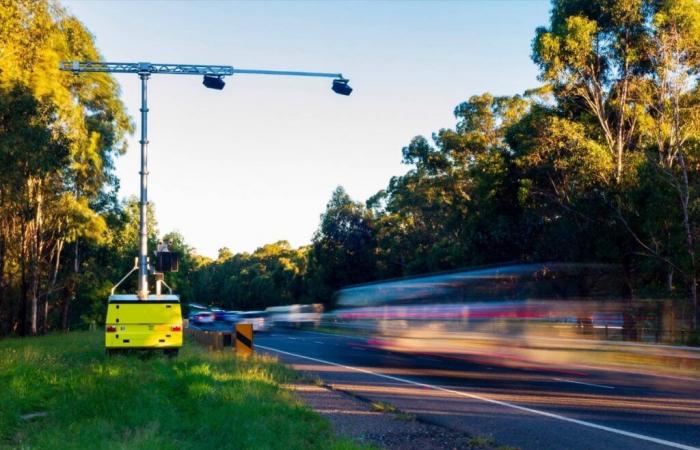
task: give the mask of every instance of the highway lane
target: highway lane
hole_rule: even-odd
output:
[[[700,448],[700,381],[599,370],[553,370],[539,368],[517,369],[462,360],[451,360],[429,356],[406,355],[372,348],[363,338],[312,332],[274,332],[255,336],[257,350],[277,355],[282,361],[302,370],[316,374],[333,387],[356,393],[371,400],[387,402],[430,422],[477,435],[492,435],[498,443],[526,449],[623,449]]]

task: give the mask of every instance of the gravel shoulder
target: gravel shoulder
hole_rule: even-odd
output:
[[[415,416],[395,409],[391,404],[375,403],[346,392],[337,390],[318,382],[316,383],[297,383],[285,385],[311,408],[329,420],[337,434],[352,439],[358,443],[389,450],[458,449],[482,449],[486,450],[497,449],[502,450],[513,449],[509,447],[497,447],[490,438],[481,436],[472,436],[422,421]]]

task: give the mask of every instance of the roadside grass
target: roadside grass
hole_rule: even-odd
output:
[[[391,413],[396,413],[397,411],[396,407],[392,405],[389,403],[378,401],[373,401],[372,403],[371,401],[371,406],[370,410],[374,412]]]
[[[478,436],[474,436],[470,438],[468,443],[471,449],[487,449],[492,448],[495,444],[494,439],[490,436],[484,436],[480,435]]]
[[[34,338],[0,340],[0,448],[47,449],[214,449],[236,448],[257,449],[359,449],[352,441],[335,438],[328,422],[304,405],[279,384],[295,380],[295,373],[267,357],[237,358],[230,353],[207,351],[193,342],[187,342],[178,357],[171,359],[161,356],[126,355],[109,358],[104,353],[102,332],[75,332]]]

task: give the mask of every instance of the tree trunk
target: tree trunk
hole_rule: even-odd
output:
[[[29,319],[28,304],[29,300],[28,296],[27,275],[27,249],[26,226],[26,222],[21,219],[20,224],[20,283],[21,305],[19,313],[19,317],[21,322],[20,329],[20,334],[25,337],[29,332]]]
[[[5,311],[6,313],[10,306],[5,306],[6,298],[5,300],[6,290],[5,268],[6,242],[5,236],[6,236],[4,217],[0,214],[0,336],[7,333],[7,329],[5,329],[5,325],[9,322],[10,317],[4,318],[2,312]],[[0,211],[2,211],[4,206],[2,201],[3,197],[2,191],[0,191]]]
[[[60,267],[61,256],[64,243],[63,239],[58,239],[55,245],[54,254],[54,263],[53,272],[50,284],[45,297],[44,308],[44,326],[43,328],[44,332],[48,332],[48,324],[49,302],[50,297],[56,288],[58,274]]]
[[[31,250],[30,254],[31,260],[31,285],[30,289],[31,301],[31,335],[37,335],[38,329],[37,323],[38,317],[38,299],[40,276],[40,271],[42,248],[42,205],[41,182],[35,183],[36,195],[36,215],[35,213]]]
[[[48,316],[49,312],[49,305],[48,298],[46,298],[46,299],[43,304],[44,304],[43,313],[43,317],[42,330],[45,335],[49,330]]]
[[[79,272],[79,242],[77,238],[74,247],[74,262],[73,266],[74,274],[66,280],[66,287],[64,291],[65,293],[63,298],[61,314],[61,325],[64,332],[68,332],[68,321],[70,302],[75,298],[76,292],[76,282]]]
[[[689,298],[691,309],[690,325],[692,332],[697,331],[698,313],[697,278],[695,257],[694,238],[690,224],[689,205],[689,183],[687,166],[682,152],[678,152],[678,157],[679,165],[682,174],[679,192],[680,206],[681,204],[683,219],[683,226],[685,237],[686,251],[689,257],[690,265],[688,279],[690,298]]]
[[[616,174],[616,181],[619,185],[620,184],[622,179],[623,163],[622,159],[623,153],[622,143],[620,140],[617,144],[617,151]]]
[[[64,294],[61,311],[61,327],[64,332],[69,332],[69,325],[68,321],[69,313],[70,301],[74,298],[75,294],[75,283],[73,278],[69,278],[66,282],[66,287],[64,291]]]
[[[697,280],[695,276],[693,276],[691,282],[691,329],[694,333],[698,331],[697,325],[700,320],[699,316],[700,312],[698,307],[697,286]]]

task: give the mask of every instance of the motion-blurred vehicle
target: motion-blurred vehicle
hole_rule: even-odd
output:
[[[266,311],[247,311],[239,313],[237,323],[242,324],[252,324],[254,332],[263,332],[268,331],[269,328],[267,320],[268,314]]]
[[[216,321],[224,321],[225,319],[225,315],[228,312],[218,308],[213,308],[210,310],[214,315],[215,322]]]
[[[240,317],[240,311],[224,311],[222,315],[222,320],[225,322],[232,323],[236,323],[239,321]]]
[[[268,315],[268,322],[271,327],[302,328],[315,327],[319,327],[323,311],[323,304],[294,304],[290,305],[268,307],[265,311]]]
[[[215,314],[209,311],[202,311],[191,314],[189,318],[190,322],[196,324],[209,324],[215,322]]]
[[[334,326],[360,329],[372,335],[372,344],[380,348],[411,353],[462,356],[491,361],[510,361],[521,366],[524,362],[548,364],[576,361],[589,356],[591,361],[600,354],[601,343],[629,339],[632,330],[629,310],[643,307],[625,299],[620,267],[603,264],[544,263],[540,264],[518,264],[418,276],[352,286],[339,290],[335,296],[336,311],[328,317]]]

